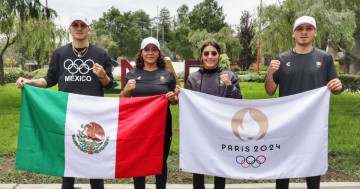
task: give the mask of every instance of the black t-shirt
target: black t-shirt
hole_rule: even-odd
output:
[[[141,69],[135,69],[137,68],[130,70],[127,74],[125,82],[126,85],[129,79],[136,79],[136,87],[132,93],[133,98],[134,97],[147,96],[151,96],[155,95],[164,94],[175,89],[176,83],[175,79],[172,73],[166,69],[158,69],[153,71],[149,71]]]
[[[278,55],[278,59],[281,64],[279,70],[275,72],[273,76],[275,83],[279,84],[279,96],[281,97],[299,93],[314,89],[321,87],[326,86],[329,81],[337,77],[336,71],[334,65],[332,56],[324,51],[320,49],[314,48],[310,53],[304,54],[298,54],[291,50],[282,53]]]
[[[149,71],[141,69],[136,69],[136,68],[129,71],[126,76],[125,85],[127,84],[128,80],[132,79],[136,79],[136,87],[132,93],[132,97],[136,97],[149,96],[164,94],[174,90],[176,86],[176,81],[174,76],[169,70],[165,69],[158,69],[153,71]],[[166,122],[166,128],[165,133],[166,137],[172,137],[172,118],[169,106],[170,105],[168,102],[168,108]]]
[[[111,59],[107,52],[89,43],[89,48],[87,52],[84,57],[78,58],[73,51],[71,43],[70,43],[55,50],[52,56],[48,71],[46,77],[44,78],[47,82],[47,87],[52,87],[58,83],[59,91],[61,91],[78,94],[96,96],[104,96],[103,87],[100,80],[93,72],[93,65],[96,63],[100,64],[103,67],[110,79],[110,83],[104,88],[110,88],[113,84],[112,68]]]

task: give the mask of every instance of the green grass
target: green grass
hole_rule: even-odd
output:
[[[329,154],[330,158],[329,165],[332,168],[336,170],[340,170],[358,177],[360,177],[360,109],[360,94],[355,94],[343,93],[340,95],[332,95],[331,98],[330,108],[329,123]]]
[[[8,84],[4,86],[0,86],[0,133],[2,133],[0,139],[0,154],[10,154],[14,153],[16,148],[17,142],[17,137],[19,124],[20,102],[20,98],[21,90],[17,89],[14,84]]]
[[[360,102],[360,94],[343,93],[339,95],[331,95],[329,122],[329,170],[349,174],[360,182]],[[0,131],[1,135],[0,140],[0,166],[7,159],[14,158],[16,150],[19,122],[20,106],[21,90],[17,89],[14,84],[8,84],[4,86],[0,86]],[[190,183],[192,179],[191,174],[179,171],[178,165],[179,133],[178,106],[171,106],[173,118],[173,140],[170,155],[168,162],[169,168],[169,183],[181,183],[185,182]],[[53,177],[25,172],[14,169],[11,169],[4,178],[0,178],[0,183],[58,183],[62,180],[57,177]],[[241,82],[241,88],[244,99],[262,99],[269,98],[265,92],[263,83],[251,83]],[[132,179],[116,179],[105,181],[108,183],[132,183]],[[239,181],[232,181],[230,179],[228,183],[239,183]],[[106,95],[106,96],[117,97],[117,94]],[[153,183],[153,177],[150,177],[149,183]],[[330,178],[337,182],[337,178]],[[87,180],[82,183],[88,183]]]
[[[264,88],[264,84],[263,83],[247,82],[249,83],[243,82],[239,84],[241,85],[240,86],[243,97],[243,99],[261,99],[274,98],[278,96],[278,92],[273,96],[269,97],[266,93]]]
[[[360,154],[360,99],[360,94],[355,94],[344,93],[340,95],[331,95],[331,101],[329,121],[329,139],[330,153],[355,153]]]

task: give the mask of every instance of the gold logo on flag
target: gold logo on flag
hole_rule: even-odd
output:
[[[235,136],[239,139],[243,141],[255,140],[259,140],[265,136],[267,132],[269,123],[268,122],[267,116],[261,111],[257,109],[253,108],[244,108],[235,113],[232,119],[231,126],[232,126],[232,130]]]
[[[79,149],[85,153],[92,154],[96,154],[100,152],[105,149],[109,142],[109,136],[106,137],[104,129],[99,124],[94,122],[90,122],[90,123],[84,125],[83,123],[81,126],[82,130],[78,130],[78,134],[73,134],[72,136],[73,142]]]

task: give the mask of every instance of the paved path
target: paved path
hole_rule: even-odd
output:
[[[61,189],[61,184],[0,184],[0,189]],[[360,182],[322,182],[321,185],[321,189],[360,189]],[[275,189],[275,183],[265,183],[263,184],[227,184],[225,189]],[[133,184],[106,184],[104,189],[133,189]],[[188,184],[168,184],[166,189],[192,189],[192,185]],[[306,189],[306,183],[290,183],[290,189]],[[90,184],[77,184],[74,186],[84,189],[90,189]],[[147,184],[147,189],[155,189],[155,184]],[[205,189],[212,189],[214,185],[207,184]]]

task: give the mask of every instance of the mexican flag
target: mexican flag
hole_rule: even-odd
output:
[[[27,171],[57,176],[87,178],[115,178],[134,177],[160,174],[162,169],[164,135],[168,101],[164,95],[133,98],[119,98],[99,97],[80,95],[44,89],[25,85],[22,92],[20,123],[16,161],[16,168]]]

